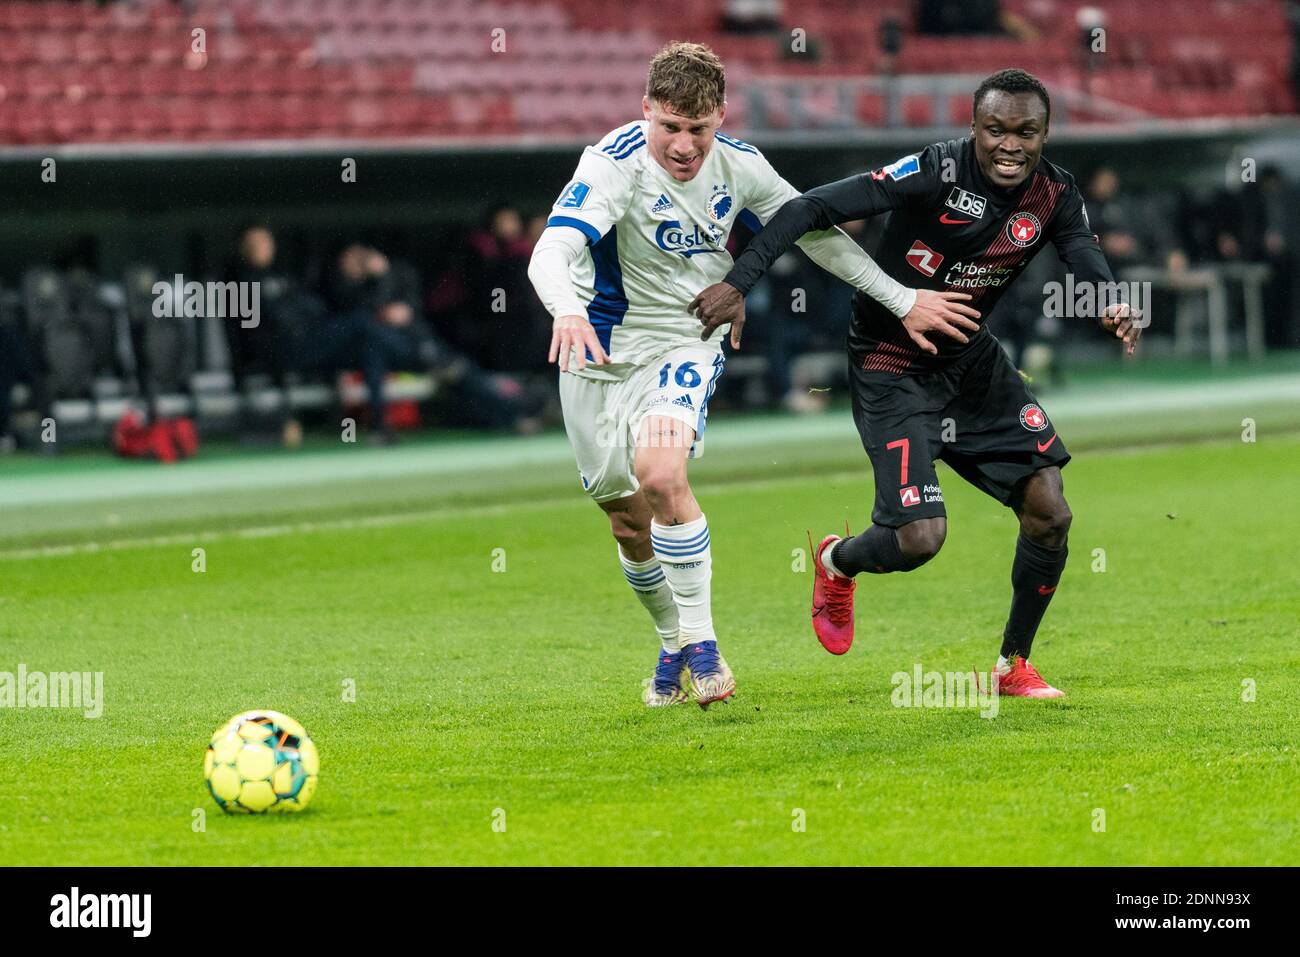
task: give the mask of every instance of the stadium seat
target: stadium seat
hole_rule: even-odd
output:
[[[885,15],[898,17],[905,29],[895,73],[983,73],[1017,62],[1062,86],[1087,89],[1106,100],[1169,116],[1241,116],[1296,108],[1289,80],[1292,40],[1280,0],[1244,0],[1234,7],[1217,0],[1191,0],[1163,7],[1158,16],[1121,0],[1093,0],[1107,16],[1107,56],[1096,73],[1083,74],[1081,37],[1074,16],[1083,0],[1005,0],[1005,6],[1042,32],[1032,44],[1000,36],[923,37],[913,31],[911,4],[896,0],[866,7],[852,0],[784,0],[780,28],[766,35],[740,36],[721,29],[718,4],[665,0],[630,7],[601,0],[523,0],[507,3],[446,0],[197,0],[181,7],[168,0],[98,5],[35,0],[0,3],[0,100],[6,131],[16,143],[56,142],[84,136],[107,139],[165,135],[177,139],[285,135],[365,136],[427,129],[430,109],[434,127],[469,136],[550,130],[540,97],[581,98],[591,106],[578,118],[570,110],[549,120],[580,136],[598,136],[639,97],[647,57],[667,35],[690,35],[714,46],[727,61],[732,88],[743,87],[746,76],[849,78],[882,70],[879,32]],[[809,85],[801,109],[769,103],[762,113],[778,125],[825,127],[841,122],[843,107],[829,87]],[[967,105],[915,96],[901,106],[908,126],[964,123]],[[291,117],[266,100],[285,97],[359,99],[357,107],[296,106]],[[877,98],[855,94],[848,117],[876,126],[889,118]],[[803,28],[817,57],[788,56],[788,29]],[[207,30],[207,56],[191,54],[191,28]],[[495,28],[505,28],[506,56],[492,51]]]

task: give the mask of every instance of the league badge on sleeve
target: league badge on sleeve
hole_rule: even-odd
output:
[[[889,165],[871,174],[873,179],[880,180],[887,176],[896,181],[920,172],[919,154],[913,154],[904,157]]]
[[[555,208],[566,209],[581,209],[591,190],[590,185],[580,181],[573,181],[565,189],[555,203]]]

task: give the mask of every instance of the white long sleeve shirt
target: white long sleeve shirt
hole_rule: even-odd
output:
[[[724,245],[737,221],[756,231],[799,191],[785,181],[755,147],[719,132],[696,177],[685,183],[674,180],[648,153],[644,120],[619,128],[585,150],[573,178],[554,205],[545,230],[534,251],[528,274],[541,300],[551,314],[587,316],[612,361],[608,366],[588,366],[583,374],[594,378],[621,378],[678,345],[690,344],[721,349],[722,334],[701,343],[699,322],[686,308],[699,291],[723,279],[733,262]],[[916,292],[892,279],[840,229],[807,233],[798,243],[816,264],[876,299],[901,318],[912,308]]]

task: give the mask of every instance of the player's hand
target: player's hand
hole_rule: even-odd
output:
[[[1115,303],[1105,309],[1100,322],[1103,329],[1124,341],[1126,355],[1133,355],[1143,327],[1140,314],[1136,313],[1127,303]]]
[[[913,341],[924,351],[931,354],[938,354],[938,349],[925,335],[930,332],[939,332],[964,344],[970,340],[963,330],[977,332],[981,326],[976,322],[982,314],[962,302],[972,299],[969,294],[956,292],[919,289],[913,307],[903,319],[903,326]]]
[[[589,350],[595,365],[605,364],[608,359],[591,324],[587,318],[576,315],[559,316],[554,320],[548,362],[558,362],[561,373],[569,371],[570,351],[576,352],[576,370],[585,369],[587,363],[586,355]]]
[[[734,287],[724,282],[720,282],[706,288],[696,296],[688,306],[688,312],[697,315],[704,327],[700,338],[706,342],[719,326],[731,324],[730,341],[734,349],[740,349],[742,332],[745,321],[745,297]]]

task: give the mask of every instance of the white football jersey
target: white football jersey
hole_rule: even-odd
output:
[[[756,231],[799,191],[783,179],[755,147],[719,132],[697,175],[689,182],[678,182],[648,153],[646,120],[619,127],[584,152],[573,178],[552,208],[547,227],[575,227],[587,237],[587,252],[571,267],[571,279],[613,366],[588,366],[583,376],[620,379],[674,347],[691,344],[721,349],[722,332],[701,344],[699,320],[686,311],[693,298],[706,287],[722,280],[734,262],[724,246],[738,220]]]

